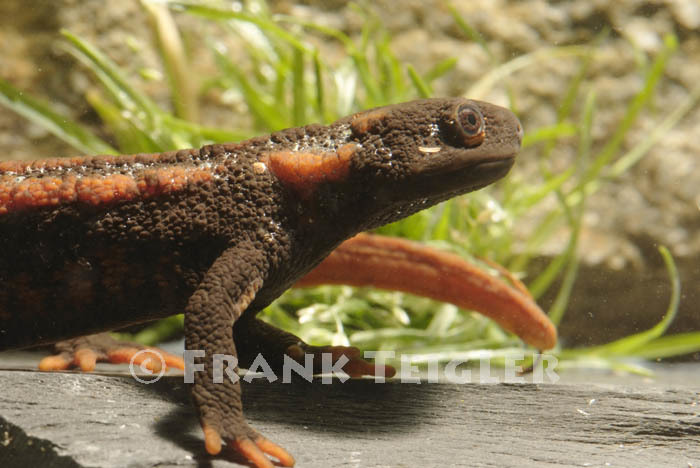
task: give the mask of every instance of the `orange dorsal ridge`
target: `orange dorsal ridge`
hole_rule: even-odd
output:
[[[25,210],[46,207],[52,207],[64,204],[79,203],[94,206],[157,196],[183,190],[189,185],[208,181],[215,177],[211,169],[189,165],[176,164],[135,169],[131,164],[136,163],[145,164],[158,162],[158,155],[137,155],[124,157],[117,156],[52,159],[25,162],[21,161],[8,161],[0,163],[0,215]],[[94,165],[96,161],[107,166],[118,166],[106,170],[103,175]],[[81,170],[87,166],[94,166],[88,174]]]

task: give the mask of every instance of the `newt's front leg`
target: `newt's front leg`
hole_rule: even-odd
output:
[[[232,333],[232,326],[248,307],[263,284],[264,259],[262,253],[246,242],[227,250],[213,263],[189,301],[185,314],[185,352],[204,351],[203,356],[194,358],[194,382],[191,388],[191,393],[204,433],[206,451],[214,456],[221,451],[222,443],[230,444],[259,468],[273,468],[266,454],[276,457],[283,466],[294,466],[294,459],[287,451],[264,438],[247,424],[242,412],[240,383],[236,378],[235,382],[224,372],[221,379],[215,380],[213,361],[216,355],[237,356]]]

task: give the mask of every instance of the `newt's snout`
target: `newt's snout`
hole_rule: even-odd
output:
[[[414,172],[429,196],[443,199],[478,189],[493,183],[506,175],[514,163],[515,157],[521,146],[523,135],[523,128],[517,117],[508,109],[485,102],[463,99],[453,99],[447,101],[436,119],[438,131],[435,141],[423,141],[417,150],[424,154],[413,162]]]

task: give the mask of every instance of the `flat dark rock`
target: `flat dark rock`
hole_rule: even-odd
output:
[[[572,374],[567,383],[545,384],[379,384],[367,379],[329,385],[297,379],[290,385],[259,380],[244,385],[244,408],[250,423],[270,439],[288,449],[296,458],[298,467],[389,467],[446,466],[496,467],[551,466],[609,466],[700,467],[700,397],[697,391],[699,365],[660,366],[656,383],[637,377],[620,378],[604,374]],[[166,377],[147,386],[126,375],[51,373],[9,369],[0,371],[0,466],[105,467],[235,466],[241,459],[233,454],[211,460],[203,450],[202,437],[181,376]]]

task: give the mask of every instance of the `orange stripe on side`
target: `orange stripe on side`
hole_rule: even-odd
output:
[[[138,173],[134,176],[123,174],[114,174],[103,176],[83,176],[68,174],[64,177],[30,177],[16,182],[15,176],[0,177],[0,215],[23,210],[77,202],[94,206],[149,197],[181,191],[191,184],[197,184],[212,180],[213,176],[211,170],[179,166],[172,166],[159,169],[149,169]],[[9,170],[6,166],[0,169]]]
[[[301,198],[306,199],[310,198],[321,182],[338,182],[346,179],[349,173],[350,163],[357,149],[357,144],[350,143],[340,147],[335,153],[325,153],[282,151],[272,152],[265,155],[261,161],[268,165],[271,171],[282,183],[298,193]]]

